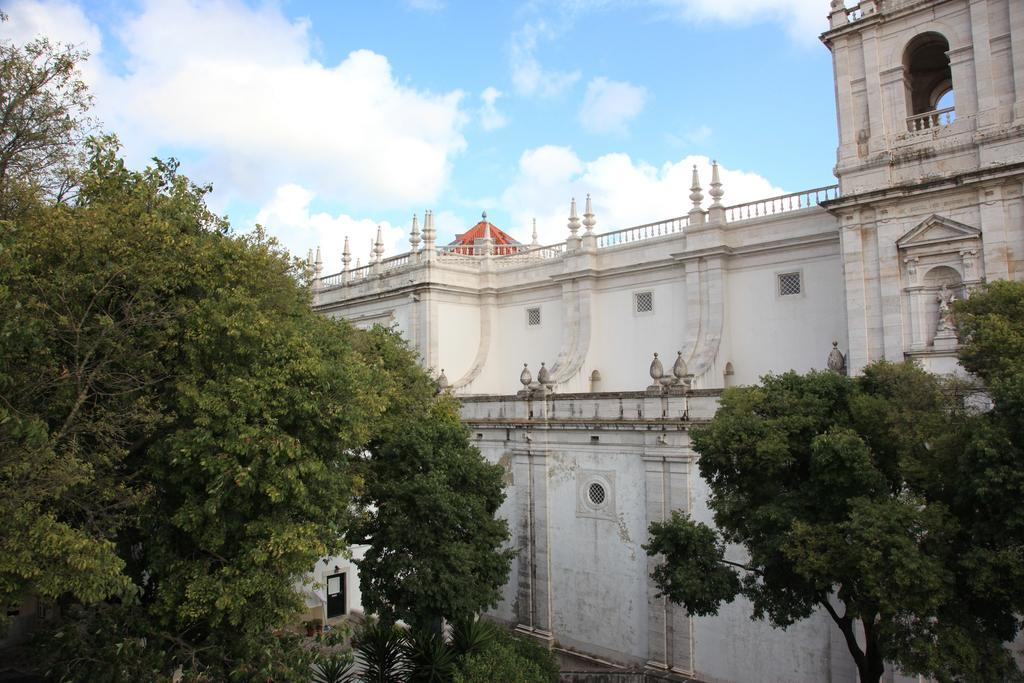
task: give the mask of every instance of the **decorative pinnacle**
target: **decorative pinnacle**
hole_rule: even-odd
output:
[[[577,212],[575,198],[571,198],[570,213],[568,223],[568,227],[572,237],[576,237],[578,231],[580,227],[580,221],[577,215]]]
[[[428,209],[425,212],[423,232],[423,236],[424,242],[428,245],[433,245],[436,238],[436,233],[434,228],[434,224],[432,211]]]
[[[585,208],[583,223],[586,229],[587,234],[592,234],[596,222],[594,214],[592,210],[592,204],[591,195],[588,193],[586,197]]]
[[[482,211],[481,217],[482,221],[486,223],[487,221],[487,213],[486,211]]]
[[[719,167],[716,161],[712,161],[712,177],[709,194],[713,201],[711,206],[717,208],[722,207],[721,200],[724,194],[719,175]]]
[[[527,388],[532,381],[532,375],[528,369],[528,364],[524,363],[522,371],[520,377],[520,382]]]
[[[314,267],[315,274],[318,276],[321,274],[323,266],[321,255],[321,249],[319,244],[316,249],[316,253]]]
[[[539,246],[538,236],[536,224],[536,220],[534,217],[532,220],[532,239],[531,246]]]
[[[382,232],[381,227],[382,226],[378,225],[376,239],[374,243],[374,252],[378,261],[382,258],[384,250],[384,246],[382,240]]]
[[[700,205],[703,199],[698,173],[697,166],[693,165],[691,192],[689,197],[693,203],[693,210],[700,211],[701,209]]]
[[[343,270],[347,271],[351,262],[351,255],[349,241],[349,237],[346,235],[344,239],[344,243],[342,256]]]
[[[421,241],[417,215],[414,212],[409,240],[412,251],[416,251]]]

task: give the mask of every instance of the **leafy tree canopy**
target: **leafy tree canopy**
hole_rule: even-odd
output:
[[[862,377],[848,378],[829,373],[768,375],[757,386],[725,390],[715,419],[692,434],[717,531],[678,513],[664,523],[652,525],[648,553],[664,557],[653,576],[663,593],[697,615],[711,614],[740,593],[752,601],[755,616],[782,628],[824,608],[843,633],[863,681],[878,682],[887,661],[940,680],[1001,680],[1017,671],[1003,643],[1014,638],[1024,606],[1024,515],[1019,504],[1024,495],[1018,442],[995,413],[980,413],[963,405],[967,386],[930,375],[914,365],[879,362],[865,368]],[[962,310],[982,319],[988,297],[1006,295],[1001,286],[971,298]],[[986,322],[973,323],[965,358],[992,334]],[[1020,287],[1016,287],[1017,311],[1024,311]],[[1002,368],[998,350],[987,360]]]
[[[440,619],[458,620],[496,605],[506,581],[513,551],[501,549],[509,535],[506,521],[494,516],[504,499],[502,467],[488,464],[469,442],[467,428],[460,422],[456,401],[444,393],[437,397],[438,386],[419,369],[414,354],[386,331],[378,328],[363,339],[363,352],[390,369],[377,388],[390,399],[364,460],[365,487],[359,503],[364,513],[353,529],[352,541],[371,545],[362,560],[358,560],[363,606],[387,619],[401,618],[420,628],[436,627]]]
[[[45,38],[40,38],[19,47],[8,40],[0,40],[0,218],[11,217],[25,197],[44,196],[61,201],[71,195],[81,164],[82,144],[94,125],[88,117],[91,98],[78,70],[78,65],[87,57],[86,53],[74,47],[50,42]],[[0,14],[0,22],[7,18]]]
[[[204,205],[209,189],[178,175],[176,162],[158,162],[142,172],[125,168],[112,136],[85,142],[89,97],[75,70],[83,54],[41,39],[22,47],[0,45],[0,320],[0,602],[10,605],[30,595],[58,601],[65,609],[57,630],[39,651],[58,677],[155,681],[175,671],[196,679],[308,679],[308,659],[291,639],[274,635],[301,607],[294,585],[323,556],[340,553],[357,534],[373,544],[370,560],[433,549],[404,569],[378,565],[370,595],[385,613],[450,615],[493,603],[508,571],[509,555],[499,550],[508,529],[492,517],[503,497],[498,473],[469,445],[451,398],[434,398],[435,386],[397,336],[383,331],[364,332],[311,311],[306,270],[260,230],[238,236]],[[393,497],[390,477],[418,476],[421,515]],[[359,515],[360,503],[377,506]]]

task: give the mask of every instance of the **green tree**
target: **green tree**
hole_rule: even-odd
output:
[[[879,681],[886,661],[939,680],[1001,680],[1019,674],[1003,643],[1015,637],[1024,605],[1024,521],[1018,504],[1024,493],[1017,446],[991,415],[964,407],[965,386],[930,375],[910,363],[896,365],[882,362],[866,367],[862,377],[848,378],[826,373],[768,375],[759,386],[726,390],[715,418],[693,436],[717,531],[676,512],[668,522],[652,525],[648,553],[664,557],[652,576],[664,594],[696,615],[712,614],[740,593],[752,601],[755,616],[783,628],[822,608],[842,631],[863,683]]]
[[[365,487],[359,506],[366,512],[354,528],[351,541],[370,545],[359,565],[363,607],[388,619],[402,618],[418,628],[437,628],[440,619],[457,620],[496,605],[507,578],[513,551],[500,549],[509,537],[507,522],[494,516],[504,499],[502,468],[487,463],[469,441],[466,427],[460,422],[456,401],[446,394],[438,394],[437,385],[419,369],[415,354],[401,343],[394,334],[377,327],[365,340],[364,353],[391,371],[381,373],[377,386],[390,401],[376,434],[369,443],[364,463]]]
[[[79,650],[56,649],[56,659],[73,678],[106,677],[121,666],[150,666],[166,673],[178,665],[214,678],[285,675],[278,660],[283,641],[272,636],[300,607],[293,585],[320,557],[342,551],[358,483],[351,470],[351,454],[361,452],[386,404],[375,388],[374,365],[356,346],[359,331],[311,312],[304,271],[259,231],[236,237],[203,203],[208,188],[194,186],[168,163],[138,173],[125,168],[110,140],[95,143],[76,205],[37,204],[0,231],[0,304],[9,312],[0,323],[0,374],[4,389],[0,442],[15,446],[0,452],[0,586],[7,600],[29,593],[86,603],[135,591],[112,606],[71,610],[57,642],[81,644]],[[111,653],[109,657],[84,657],[82,650]]]
[[[78,65],[87,57],[86,53],[71,46],[52,43],[45,38],[40,38],[19,47],[8,40],[0,41],[0,218],[10,217],[18,205],[28,197],[43,196],[63,200],[75,185],[83,142],[93,126],[88,116],[91,98],[78,70]]]

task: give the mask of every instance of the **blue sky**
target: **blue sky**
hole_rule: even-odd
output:
[[[150,156],[176,156],[193,179],[215,185],[211,204],[243,231],[259,220],[296,254],[321,244],[328,271],[338,267],[343,236],[351,236],[354,253],[365,261],[376,226],[381,224],[389,254],[404,250],[411,214],[433,209],[444,241],[473,224],[485,209],[493,222],[525,241],[535,217],[543,244],[564,240],[569,197],[593,193],[600,232],[688,212],[690,168],[697,163],[706,189],[709,159],[721,162],[727,204],[834,183],[835,118],[830,54],[816,37],[824,29],[829,0],[534,0],[523,2],[458,2],[451,0],[336,1],[144,0],[11,0],[3,6],[11,20],[0,27],[3,36],[19,42],[39,33],[84,46],[94,54],[82,71],[95,94],[97,118],[121,137],[129,163],[142,166]]]

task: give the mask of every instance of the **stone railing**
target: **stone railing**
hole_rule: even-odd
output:
[[[597,235],[597,248],[605,248],[681,232],[688,224],[688,215],[657,222],[644,224]]]
[[[839,185],[832,185],[805,191],[732,206],[726,208],[726,220],[731,222],[772,215],[817,206],[820,202],[839,198]]]
[[[767,216],[813,207],[824,201],[839,198],[838,185],[832,185],[727,207],[725,211],[726,221],[731,222]],[[684,215],[666,220],[639,225],[595,235],[597,247],[601,249],[653,239],[682,232],[689,225],[689,217]],[[492,245],[490,250],[495,268],[506,269],[544,260],[561,258],[567,251],[567,244],[564,242],[545,246],[515,245]],[[396,270],[410,265],[423,258],[423,251],[399,254],[349,271],[322,276],[316,280],[320,289],[341,286],[344,282],[353,283],[376,274]],[[480,263],[485,254],[483,245],[444,245],[436,248],[437,263]],[[929,112],[929,116],[952,111],[951,109]]]
[[[947,126],[955,120],[955,107],[949,107],[911,116],[907,118],[908,131],[913,133],[930,130]]]
[[[517,250],[501,256],[495,259],[494,264],[496,268],[511,268],[526,263],[535,262],[539,260],[560,258],[566,251],[566,242],[552,245],[532,247],[521,247]]]

